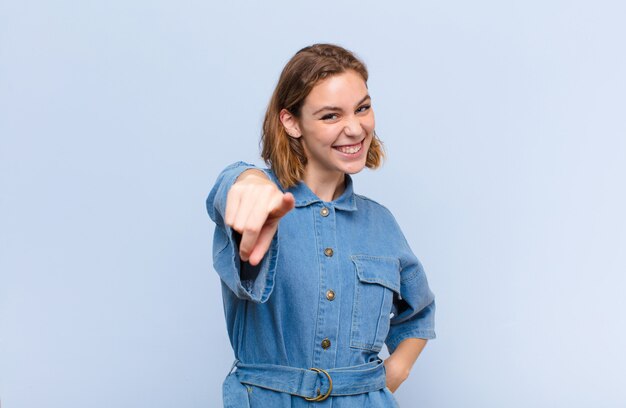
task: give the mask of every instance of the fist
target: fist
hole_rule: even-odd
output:
[[[243,172],[230,189],[227,196],[225,215],[224,219],[226,224],[242,235],[239,247],[240,260],[248,262],[252,265],[257,265],[268,250],[281,218],[295,207],[295,199],[291,193],[284,193],[260,170],[251,169]]]

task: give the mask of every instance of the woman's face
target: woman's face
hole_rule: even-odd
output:
[[[296,136],[300,135],[308,162],[305,170],[306,178],[321,181],[331,179],[346,173],[351,174],[357,173],[365,167],[368,151],[373,135],[375,124],[371,101],[366,84],[361,75],[351,69],[343,73],[329,77],[321,81],[314,87],[306,98],[302,107],[300,118],[295,121]]]

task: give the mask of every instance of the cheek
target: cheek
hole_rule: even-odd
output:
[[[318,126],[310,128],[311,133],[310,134],[313,138],[317,140],[322,144],[332,144],[343,130],[343,126],[339,124],[321,124]]]
[[[336,134],[335,130],[331,127],[325,126],[311,126],[303,130],[303,141],[307,144],[310,149],[314,150],[331,146],[335,142],[336,138]]]
[[[362,123],[363,128],[365,128],[368,132],[372,131],[375,127],[375,119],[373,111],[371,111],[370,114],[363,118]]]

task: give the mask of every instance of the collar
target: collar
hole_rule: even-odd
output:
[[[295,185],[286,190],[294,195],[295,201],[295,207],[304,207],[318,202],[323,203],[336,209],[347,211],[353,211],[357,210],[355,196],[353,189],[353,182],[350,175],[346,174],[345,177],[345,187],[344,191],[337,199],[330,202],[325,202],[315,195],[305,183],[301,181]],[[271,176],[278,185],[280,185],[273,171],[268,169]]]

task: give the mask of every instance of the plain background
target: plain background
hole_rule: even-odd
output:
[[[356,175],[354,188],[391,208],[425,268],[437,299],[437,339],[429,343],[408,380],[396,394],[402,407],[625,407],[626,263],[625,176],[626,172],[626,6],[620,1],[443,1],[394,3],[370,2],[216,2],[189,0],[71,1],[3,0],[0,4],[0,393],[2,408],[213,407],[221,405],[221,384],[233,359],[226,334],[218,278],[211,266],[212,227],[203,203],[219,171],[234,160],[259,162],[258,140],[263,112],[283,65],[300,47],[317,42],[335,42],[355,51],[368,65],[378,133],[385,143],[389,158],[382,170]]]

